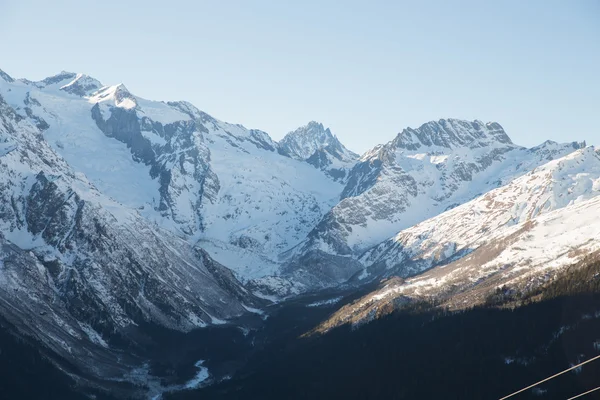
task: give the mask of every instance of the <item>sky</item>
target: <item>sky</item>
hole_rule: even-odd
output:
[[[105,0],[101,1],[45,0],[0,0],[0,34],[2,38],[0,68],[14,77],[38,80],[64,70],[88,74],[107,84],[124,83],[134,95],[155,100],[187,100],[218,119],[266,131],[276,140],[312,120],[322,122],[350,149],[360,153],[394,138],[405,127],[415,128],[428,121],[449,118],[499,122],[516,143],[531,147],[549,139],[561,142],[586,140],[590,144],[600,144],[600,0],[545,0],[333,1],[323,0],[283,1],[239,0],[203,1]]]

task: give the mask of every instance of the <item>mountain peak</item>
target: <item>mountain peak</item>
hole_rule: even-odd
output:
[[[282,142],[292,137],[302,137],[309,138],[324,142],[331,141],[334,137],[331,132],[329,128],[325,128],[323,124],[319,122],[315,121],[310,121],[305,125],[300,127],[293,131],[288,133],[284,138]]]
[[[326,148],[334,149],[336,153],[353,155],[353,153],[347,150],[339,141],[336,136],[332,134],[329,128],[325,128],[322,123],[311,121],[308,124],[288,133],[279,143],[283,152],[293,158],[305,160],[312,156],[315,152],[321,149]]]
[[[75,78],[70,82],[65,85],[61,86],[60,89],[66,92],[80,96],[88,96],[100,89],[103,85],[96,79],[84,74],[76,74]]]
[[[484,147],[494,144],[513,145],[513,143],[500,124],[493,122],[484,123],[478,120],[470,121],[454,119],[439,119],[441,120],[427,122],[416,129],[408,128],[404,129],[392,142],[393,147],[402,148],[412,151],[419,150],[424,147],[427,148],[442,148],[451,149],[461,147],[475,148]]]
[[[330,133],[329,128],[325,129],[322,123],[318,122],[313,120],[314,121],[309,121],[305,128],[312,129],[314,129],[322,131],[326,131]]]

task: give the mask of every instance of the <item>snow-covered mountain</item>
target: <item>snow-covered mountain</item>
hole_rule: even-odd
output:
[[[237,317],[261,305],[262,301],[251,294],[235,279],[230,271],[181,238],[151,223],[137,211],[119,203],[100,192],[82,173],[74,171],[63,158],[51,148],[38,128],[5,101],[0,94],[0,314],[25,334],[34,337],[88,372],[108,371],[128,362],[117,363],[117,355],[106,351],[112,346],[105,335],[132,335],[140,324],[150,322],[176,330],[187,331]]]
[[[288,136],[287,145],[277,144],[264,132],[222,122],[202,112],[187,102],[159,102],[142,99],[130,93],[124,85],[104,86],[97,80],[81,74],[64,73],[36,82],[8,78],[1,81],[0,92],[15,110],[43,130],[43,136],[56,153],[60,154],[74,170],[82,173],[103,193],[125,206],[136,210],[148,220],[194,243],[198,241],[218,260],[232,267],[242,280],[274,273],[279,269],[278,254],[298,244],[316,223],[338,200],[343,187],[340,175],[332,171],[337,167],[340,171],[353,165],[353,154],[347,150],[321,124],[311,123],[316,129],[310,129],[302,134]],[[324,152],[326,162],[316,168],[312,158],[302,159],[298,155],[313,151],[310,156]],[[285,153],[295,136],[294,155]]]
[[[392,279],[382,288],[366,296],[360,301],[340,311],[333,319],[340,323],[351,321],[356,323],[368,320],[383,309],[391,310],[398,305],[415,299],[432,300],[454,308],[470,307],[482,303],[488,295],[503,286],[512,291],[526,291],[546,281],[558,271],[599,250],[600,244],[596,239],[600,233],[600,151],[590,146],[543,165],[502,187],[492,190],[469,202],[400,232],[395,236],[363,254],[361,260],[367,267],[354,278],[358,280],[397,276],[409,279],[404,280]]]
[[[306,289],[339,284],[364,268],[358,255],[400,231],[507,183],[549,160],[563,156],[581,147],[580,143],[560,144],[548,142],[530,150],[514,144],[499,124],[449,119],[426,123],[417,129],[405,129],[387,144],[377,146],[360,157],[345,148],[333,134],[320,123],[313,122],[290,133],[277,144],[265,132],[219,121],[186,102],[160,102],[146,100],[134,95],[122,84],[107,86],[86,75],[64,72],[38,82],[14,79],[3,73],[0,83],[0,92],[17,113],[41,130],[46,141],[74,170],[83,174],[100,192],[159,227],[206,251],[217,261],[233,270],[241,281],[253,280],[253,284],[300,285]]]
[[[144,218],[204,249],[219,262],[233,269],[239,279],[275,282],[270,276],[284,275],[287,281],[300,282],[307,288],[333,285],[346,280],[363,267],[356,256],[395,233],[511,180],[550,159],[562,156],[580,147],[578,143],[567,144],[545,143],[531,150],[513,144],[499,124],[448,120],[427,123],[417,129],[406,129],[390,142],[376,147],[360,157],[345,148],[333,134],[320,123],[313,122],[290,133],[277,143],[264,132],[222,122],[202,112],[187,102],[159,102],[142,99],[130,93],[124,85],[105,86],[87,75],[64,72],[38,82],[4,78],[0,91],[15,109],[44,132],[44,137],[50,145],[74,170],[82,173],[103,193],[127,207],[137,210]]]
[[[450,119],[427,123],[416,129],[405,129],[395,139],[364,154],[351,171],[340,202],[333,207],[310,233],[305,241],[291,252],[292,261],[287,270],[299,279],[322,284],[337,284],[349,278],[363,267],[356,259],[361,253],[387,239],[395,233],[466,202],[492,189],[505,184],[552,159],[561,157],[583,147],[583,143],[558,144],[550,141],[529,149],[514,144],[498,123],[471,122]]]
[[[409,276],[428,269],[437,264],[446,263],[459,255],[467,254],[493,238],[501,229],[521,224],[547,212],[573,205],[594,197],[600,194],[600,152],[591,146],[576,151],[564,157],[550,162],[533,170],[502,187],[490,191],[468,203],[404,230],[362,255],[361,260],[366,266],[365,275],[370,270],[383,269],[385,275]]]

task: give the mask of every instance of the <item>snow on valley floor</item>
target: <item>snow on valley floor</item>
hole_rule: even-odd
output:
[[[149,387],[148,396],[148,400],[159,400],[163,399],[163,394],[187,390],[197,389],[207,384],[210,377],[209,369],[203,365],[206,360],[198,360],[194,365],[198,370],[195,376],[184,384],[178,385],[162,386],[158,378],[148,375],[147,369],[139,370],[136,372],[147,375],[142,379],[146,379],[145,384]]]
[[[202,383],[208,379],[210,375],[207,368],[203,366],[204,360],[200,360],[195,363],[195,367],[197,367],[198,371],[195,377],[186,383],[184,386],[185,389],[194,389],[200,387]]]

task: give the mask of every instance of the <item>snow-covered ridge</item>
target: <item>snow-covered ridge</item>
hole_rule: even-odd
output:
[[[82,96],[88,96],[100,89],[102,85],[99,81],[93,78],[83,74],[77,74],[73,80],[65,85],[61,86],[60,89],[66,92],[77,95]]]
[[[14,82],[14,79],[9,75],[0,69],[0,78],[1,78],[7,82],[10,83]]]
[[[476,252],[447,266],[439,267],[406,281],[403,285],[379,294],[380,299],[390,296],[403,295],[429,296],[444,295],[446,290],[453,285],[462,286],[464,291],[459,296],[464,305],[471,306],[482,302],[487,294],[501,286],[524,289],[545,281],[559,269],[574,264],[587,255],[600,251],[600,244],[592,238],[600,236],[600,218],[589,218],[600,214],[600,196],[591,198],[539,216],[532,220],[501,231],[486,245]],[[486,289],[476,294],[470,287],[474,282]],[[490,252],[492,257],[485,257],[485,252]],[[473,295],[468,302],[464,300]]]
[[[430,152],[434,149],[439,148],[443,151],[449,149],[464,147],[475,148],[489,146],[495,144],[511,145],[512,141],[501,126],[501,125],[495,122],[484,123],[478,120],[472,121],[468,121],[453,119],[442,119],[426,123],[417,129],[408,128],[399,133],[396,138],[392,141],[392,146],[410,151],[417,151],[422,148],[426,148]]]

